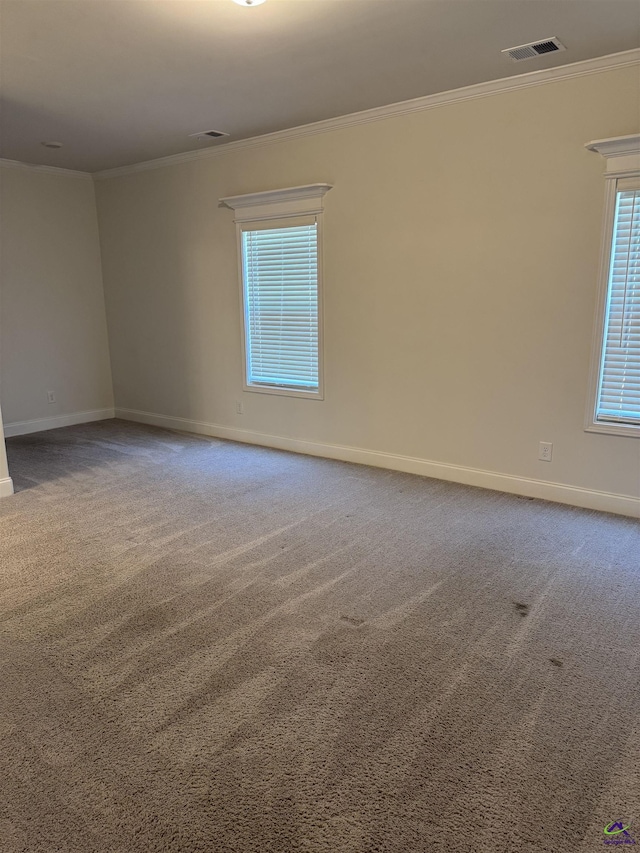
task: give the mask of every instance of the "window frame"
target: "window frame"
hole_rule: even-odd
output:
[[[251,223],[236,223],[236,237],[238,245],[240,288],[241,332],[243,359],[243,391],[319,399],[324,399],[323,340],[323,325],[322,258],[322,215],[316,215],[317,300],[318,334],[317,346],[318,366],[318,387],[313,389],[297,388],[285,385],[248,382],[249,368],[248,300],[244,273],[243,240],[243,231],[251,230]],[[293,226],[298,218],[301,222],[308,217],[301,216],[295,217],[287,217],[286,224]],[[272,223],[274,229],[280,227],[278,218],[271,220],[261,220],[261,224],[267,222]],[[261,230],[271,230],[269,227]]]
[[[332,187],[328,184],[314,184],[304,186],[224,198],[220,199],[221,203],[235,211],[236,239],[240,305],[242,366],[242,389],[254,393],[319,400],[324,400],[324,312],[323,283],[324,275],[323,228],[324,196]],[[248,381],[249,373],[246,290],[244,278],[243,231],[251,230],[252,223],[259,225],[261,230],[268,230],[271,223],[276,228],[294,225],[296,220],[305,221],[311,216],[315,217],[317,228],[317,299],[318,321],[318,389],[295,388],[284,385],[253,384]]]
[[[618,423],[614,421],[598,420],[597,414],[601,377],[602,361],[604,355],[611,261],[613,248],[616,204],[619,182],[628,178],[640,178],[640,134],[590,142],[585,148],[597,152],[607,159],[602,239],[595,318],[593,332],[585,424],[585,432],[640,438],[640,424]]]

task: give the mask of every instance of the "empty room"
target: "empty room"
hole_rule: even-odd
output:
[[[0,853],[541,853],[640,844],[640,0],[0,0]]]

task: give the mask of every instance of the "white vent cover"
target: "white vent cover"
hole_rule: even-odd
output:
[[[216,139],[222,137],[229,136],[228,133],[215,130],[207,130],[205,131],[197,132],[189,135],[190,138],[208,139],[206,138]]]
[[[543,40],[522,45],[500,51],[502,54],[506,54],[514,61],[519,61],[559,51],[566,50],[565,46],[555,37],[551,37]]]

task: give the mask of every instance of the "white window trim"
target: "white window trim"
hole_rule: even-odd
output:
[[[329,184],[319,183],[309,185],[221,198],[220,203],[235,211],[237,254],[238,260],[241,325],[242,367],[242,386],[244,391],[263,394],[320,400],[324,400],[323,267],[323,229],[322,216],[324,209],[324,196],[333,187]],[[255,385],[247,383],[247,355],[246,310],[244,295],[242,245],[242,227],[248,223],[309,216],[315,216],[317,223],[317,287],[318,311],[318,390],[293,389],[275,386]]]
[[[606,158],[604,219],[602,243],[599,272],[595,322],[594,323],[585,426],[585,431],[597,433],[640,438],[640,426],[600,421],[596,420],[598,390],[604,343],[604,330],[611,258],[616,196],[619,179],[640,176],[640,135],[630,135],[590,142],[585,147],[589,150],[594,151]]]

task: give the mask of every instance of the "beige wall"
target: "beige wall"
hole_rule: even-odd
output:
[[[16,422],[35,421],[112,407],[113,401],[93,182],[88,179],[23,169],[1,167],[0,172],[0,373],[5,430]],[[48,404],[46,393],[51,390],[56,394],[56,403]]]
[[[640,91],[637,67],[574,78],[345,129],[97,182],[97,196],[116,406],[317,443],[344,445],[636,497],[640,494],[640,440],[587,433],[583,429],[604,198],[603,159],[583,148],[592,139],[638,132]],[[335,185],[325,200],[325,400],[321,402],[243,392],[235,234],[232,212],[217,206],[219,197],[322,181]],[[552,464],[537,461],[539,439],[555,443]],[[236,400],[244,401],[244,415],[235,414]]]

